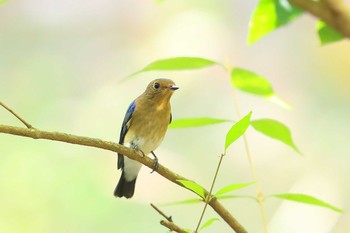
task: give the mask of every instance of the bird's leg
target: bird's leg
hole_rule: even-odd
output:
[[[158,159],[154,152],[152,150],[151,153],[154,157],[153,162],[154,162],[154,166],[152,171],[150,172],[152,173],[157,170],[159,166]]]

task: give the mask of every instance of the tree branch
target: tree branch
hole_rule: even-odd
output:
[[[290,3],[299,8],[309,13],[323,21],[327,24],[331,26],[346,37],[350,39],[350,10],[349,5],[344,2],[344,0],[321,0],[317,1],[309,0],[289,0]]]
[[[161,219],[160,224],[166,227],[171,231],[174,231],[180,233],[186,233],[186,231],[177,225],[172,221],[172,217],[170,216],[168,216],[157,207],[153,204],[151,202],[151,206],[162,216],[167,220],[162,220]]]
[[[135,160],[152,169],[154,165],[153,160],[143,155],[139,152],[116,143],[94,138],[85,137],[68,134],[64,133],[56,132],[43,131],[35,128],[26,128],[16,127],[4,125],[0,125],[0,133],[10,134],[20,136],[27,137],[35,139],[44,139],[63,142],[73,144],[86,146],[98,148],[115,152],[123,154],[131,159]],[[208,204],[213,208],[234,231],[238,233],[245,233],[247,232],[244,228],[221,204],[214,196],[211,196]],[[186,178],[171,171],[167,168],[161,165],[160,164],[156,172],[165,178],[174,183],[182,187],[187,189],[177,180],[188,180]],[[210,193],[206,190],[204,190],[206,197]]]
[[[172,217],[170,216],[168,216],[158,208],[158,207],[151,203],[152,204],[150,204],[152,208],[153,208],[162,216],[167,220],[171,222],[172,222]]]
[[[160,224],[166,227],[171,231],[172,231],[180,233],[187,233],[187,232],[172,222],[171,222],[167,220],[162,220],[161,219]]]

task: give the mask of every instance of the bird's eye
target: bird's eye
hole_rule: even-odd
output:
[[[155,84],[154,82],[154,88],[157,89],[161,86],[160,85],[157,81]]]

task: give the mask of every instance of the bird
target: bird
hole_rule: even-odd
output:
[[[162,142],[166,133],[168,126],[172,122],[172,117],[170,99],[175,90],[179,89],[171,79],[156,79],[149,83],[145,91],[130,104],[125,115],[122,125],[119,139],[119,143],[125,146],[141,152],[145,156],[151,153],[154,157],[154,167],[152,172],[158,168],[158,159],[154,152],[154,151]],[[117,166],[122,172],[118,183],[114,191],[114,197],[120,197],[131,198],[134,194],[135,187],[137,176],[141,168],[142,164],[123,155],[118,152],[118,159]]]

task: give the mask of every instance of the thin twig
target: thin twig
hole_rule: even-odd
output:
[[[244,133],[243,137],[245,149],[249,164],[249,166],[252,178],[256,181],[256,198],[259,205],[259,207],[261,214],[263,222],[264,230],[265,233],[268,233],[269,231],[268,223],[264,205],[264,198],[260,183],[257,177],[254,164],[250,150],[248,140],[245,133]],[[239,104],[237,100],[236,92],[234,88],[233,89],[233,97],[236,110],[238,118],[241,118],[241,112]]]
[[[222,161],[225,154],[221,154],[218,165],[216,169],[215,173],[211,186],[210,190],[207,196],[206,197],[205,204],[199,220],[196,228],[195,233],[197,233],[201,224],[203,218],[207,207],[212,197],[212,194],[213,188],[217,178],[219,170],[221,166]]]
[[[3,103],[0,100],[0,105],[10,112],[12,114],[25,125],[28,129],[32,129],[33,127],[17,114],[11,109]]]
[[[153,204],[151,203],[150,205],[162,216],[167,220],[170,222],[172,222],[172,217],[170,216],[168,216],[157,207]]]
[[[268,227],[268,223],[265,211],[264,204],[264,198],[259,181],[256,174],[255,168],[251,154],[249,147],[248,138],[247,140],[246,134],[243,134],[243,138],[246,152],[249,163],[249,166],[252,177],[256,182],[256,199],[259,205],[260,210],[263,222],[264,230],[265,233],[269,233]],[[234,103],[236,111],[238,118],[242,118],[240,107],[237,99],[235,87],[234,89],[233,87],[232,91]],[[224,66],[224,67],[226,71],[229,75],[229,80],[230,78],[232,68],[229,61],[227,61]]]
[[[105,141],[98,139],[73,135],[64,133],[56,132],[43,131],[38,129],[33,128],[29,129],[4,125],[0,125],[0,133],[4,133],[37,139],[44,139],[63,142],[68,143],[92,147],[99,148],[122,154],[126,156],[131,159],[135,160],[152,169],[154,168],[154,163],[152,159],[146,156],[142,156],[142,154],[132,149],[116,143],[112,142]],[[218,213],[223,219],[235,232],[240,233],[245,233],[247,232],[243,226],[236,220],[228,210],[224,208],[218,200],[214,196],[208,204],[212,207],[214,211]],[[159,168],[155,171],[165,178],[174,183],[178,185],[191,191],[191,190],[183,186],[178,180],[190,180],[171,171],[167,168],[159,164]],[[206,196],[208,196],[209,191],[204,190]]]
[[[184,230],[172,222],[167,220],[164,220],[160,221],[160,224],[166,227],[171,231],[174,231],[180,233],[188,233],[188,232]]]

